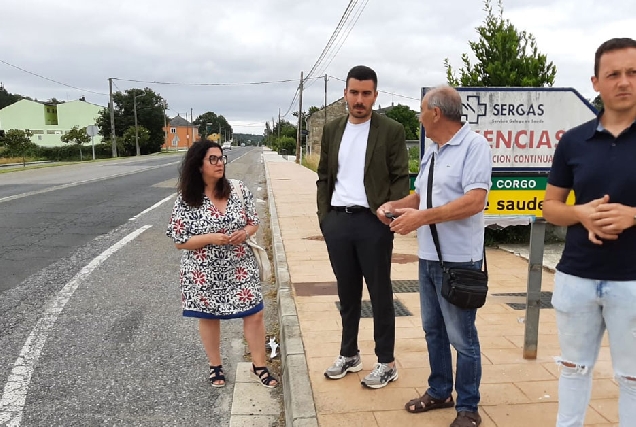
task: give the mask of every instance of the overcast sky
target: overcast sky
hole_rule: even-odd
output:
[[[0,62],[0,80],[8,91],[40,99],[74,100],[84,95],[88,101],[105,106],[108,102],[108,77],[116,77],[114,91],[148,86],[167,99],[170,116],[194,112],[194,117],[207,111],[224,115],[237,132],[262,134],[265,122],[278,115],[278,109],[289,121],[294,119],[289,110],[302,70],[306,76],[316,62],[341,18],[350,0],[186,0],[182,1],[152,0],[123,1],[119,0],[2,0],[0,8],[0,59],[29,71],[84,90],[73,89],[31,75]],[[379,78],[379,90],[396,94],[380,93],[375,107],[403,103],[418,111],[420,88],[445,83],[444,58],[459,68],[461,53],[470,52],[468,41],[477,39],[475,28],[484,20],[483,3],[478,0],[456,0],[436,2],[417,0],[360,0],[333,47],[342,46],[330,62],[337,49],[333,49],[314,74],[344,79],[351,66],[362,64],[375,68]],[[535,34],[540,51],[557,65],[556,86],[575,88],[587,98],[595,96],[589,81],[592,72],[594,52],[600,43],[612,37],[633,37],[636,26],[636,3],[632,0],[534,0],[504,0],[504,13],[518,28]],[[310,82],[304,94],[303,109],[324,103],[324,82],[323,78]],[[130,82],[124,79],[181,83],[242,83],[293,79],[293,82],[255,85],[209,86],[168,85]],[[328,84],[328,103],[342,96],[343,82],[330,77]]]

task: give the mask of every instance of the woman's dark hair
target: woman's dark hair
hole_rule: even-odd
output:
[[[206,154],[210,148],[218,148],[223,155],[222,146],[215,142],[203,139],[194,143],[188,150],[180,168],[180,174],[178,184],[178,188],[181,194],[182,198],[189,206],[198,207],[202,206],[205,187],[201,171]],[[231,187],[224,170],[223,177],[217,182],[213,192],[216,198],[229,198],[231,191]]]

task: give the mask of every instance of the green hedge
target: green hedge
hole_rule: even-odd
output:
[[[42,160],[63,161],[80,161],[80,156],[79,147],[76,145],[64,145],[66,146],[46,147],[38,147],[36,152],[34,153],[34,157],[37,157]],[[101,144],[95,144],[95,154],[96,158],[108,158],[112,157],[112,149],[110,144]],[[92,160],[92,146],[88,146],[82,146],[82,155],[84,160]],[[118,155],[120,152],[118,149]]]

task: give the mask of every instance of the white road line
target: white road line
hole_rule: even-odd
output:
[[[108,179],[126,176],[155,169],[180,163],[179,161],[175,162],[172,162],[156,166],[152,166],[133,171],[126,172],[103,177],[73,182],[30,192],[0,198],[0,203],[26,197],[50,192],[66,188],[88,183],[100,181]]]
[[[135,220],[146,213],[158,207],[162,204],[166,202],[176,195],[176,193],[165,198],[148,208],[136,215],[130,218],[129,221]]]
[[[9,427],[19,427],[23,413],[29,385],[33,373],[47,338],[49,331],[55,323],[65,306],[81,283],[100,265],[107,259],[150,227],[152,225],[146,225],[129,234],[95,258],[67,283],[43,308],[43,313],[26,340],[16,361],[5,385],[3,394],[0,400],[0,424]]]

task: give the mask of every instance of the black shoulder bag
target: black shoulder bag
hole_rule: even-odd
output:
[[[447,301],[456,306],[463,309],[474,309],[482,307],[486,300],[488,289],[488,278],[485,246],[483,253],[483,263],[484,271],[459,267],[446,267],[443,262],[436,225],[431,223],[429,226],[443,272],[443,280],[441,294]],[[432,155],[430,163],[427,187],[427,208],[432,208],[432,191],[434,164],[435,155]]]

